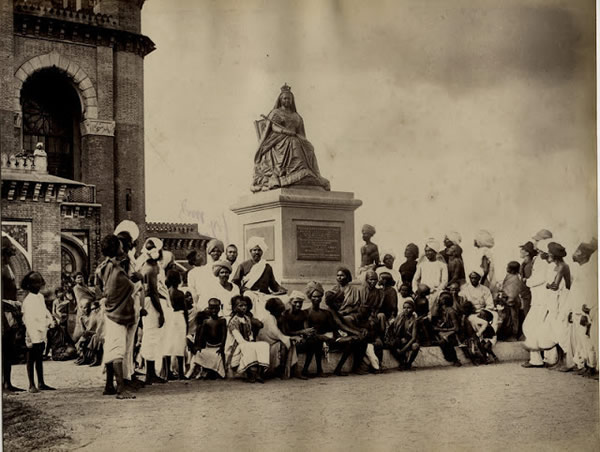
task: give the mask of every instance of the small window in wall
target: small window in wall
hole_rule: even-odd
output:
[[[126,206],[126,211],[130,212],[131,210],[132,212],[132,194],[131,189],[126,189],[126,197],[125,202]]]

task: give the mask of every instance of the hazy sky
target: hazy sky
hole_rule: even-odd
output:
[[[498,264],[519,256],[517,247],[542,227],[552,230],[570,252],[577,241],[590,239],[596,228],[595,81],[595,5],[593,1],[409,1],[251,1],[150,0],[143,6],[143,30],[158,46],[145,60],[146,204],[149,221],[199,222],[201,232],[235,242],[239,236],[237,217],[228,210],[240,196],[248,194],[257,142],[253,121],[270,111],[284,81],[291,85],[309,139],[314,146],[323,176],[330,179],[333,191],[352,191],[364,204],[356,211],[357,247],[362,223],[376,225],[375,243],[400,253],[411,240],[420,246],[428,236],[443,238],[444,231],[459,230],[467,252],[478,229],[485,228],[495,233]]]

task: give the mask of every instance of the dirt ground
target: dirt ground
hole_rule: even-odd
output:
[[[479,367],[424,369],[408,372],[388,371],[381,375],[352,376],[310,380],[270,381],[263,385],[246,383],[241,380],[174,382],[138,390],[136,400],[124,401],[101,395],[102,377],[100,368],[78,367],[71,363],[45,362],[46,381],[59,389],[55,392],[4,396],[4,406],[12,409],[4,425],[25,409],[48,418],[54,433],[44,446],[23,440],[19,435],[32,439],[41,434],[36,422],[23,422],[25,433],[13,428],[5,431],[5,444],[12,450],[50,449],[104,451],[129,450],[168,451],[189,450],[333,450],[337,451],[390,450],[440,451],[445,450],[540,450],[599,450],[598,383],[590,379],[543,369],[522,369],[518,362]],[[15,384],[25,388],[25,368],[18,365],[13,371]]]

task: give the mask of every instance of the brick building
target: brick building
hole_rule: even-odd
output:
[[[2,229],[17,247],[18,254],[11,263],[18,277],[31,268],[41,271],[50,287],[56,287],[60,282],[62,273],[93,270],[100,257],[99,243],[102,236],[113,231],[116,224],[125,219],[134,220],[140,227],[142,239],[145,234],[143,79],[143,58],[155,49],[154,43],[141,33],[141,11],[144,0],[5,0],[0,3],[0,149],[2,160]],[[37,143],[42,143],[47,158],[32,156]]]

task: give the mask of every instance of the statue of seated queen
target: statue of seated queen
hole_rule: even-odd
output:
[[[318,187],[330,191],[329,181],[321,176],[313,147],[310,142],[306,139],[303,118],[297,113],[293,94],[289,86],[284,84],[278,97],[273,110],[261,121],[256,122],[257,132],[259,136],[259,145],[254,158],[254,170],[252,192],[266,191],[277,188],[293,186],[309,186]]]

